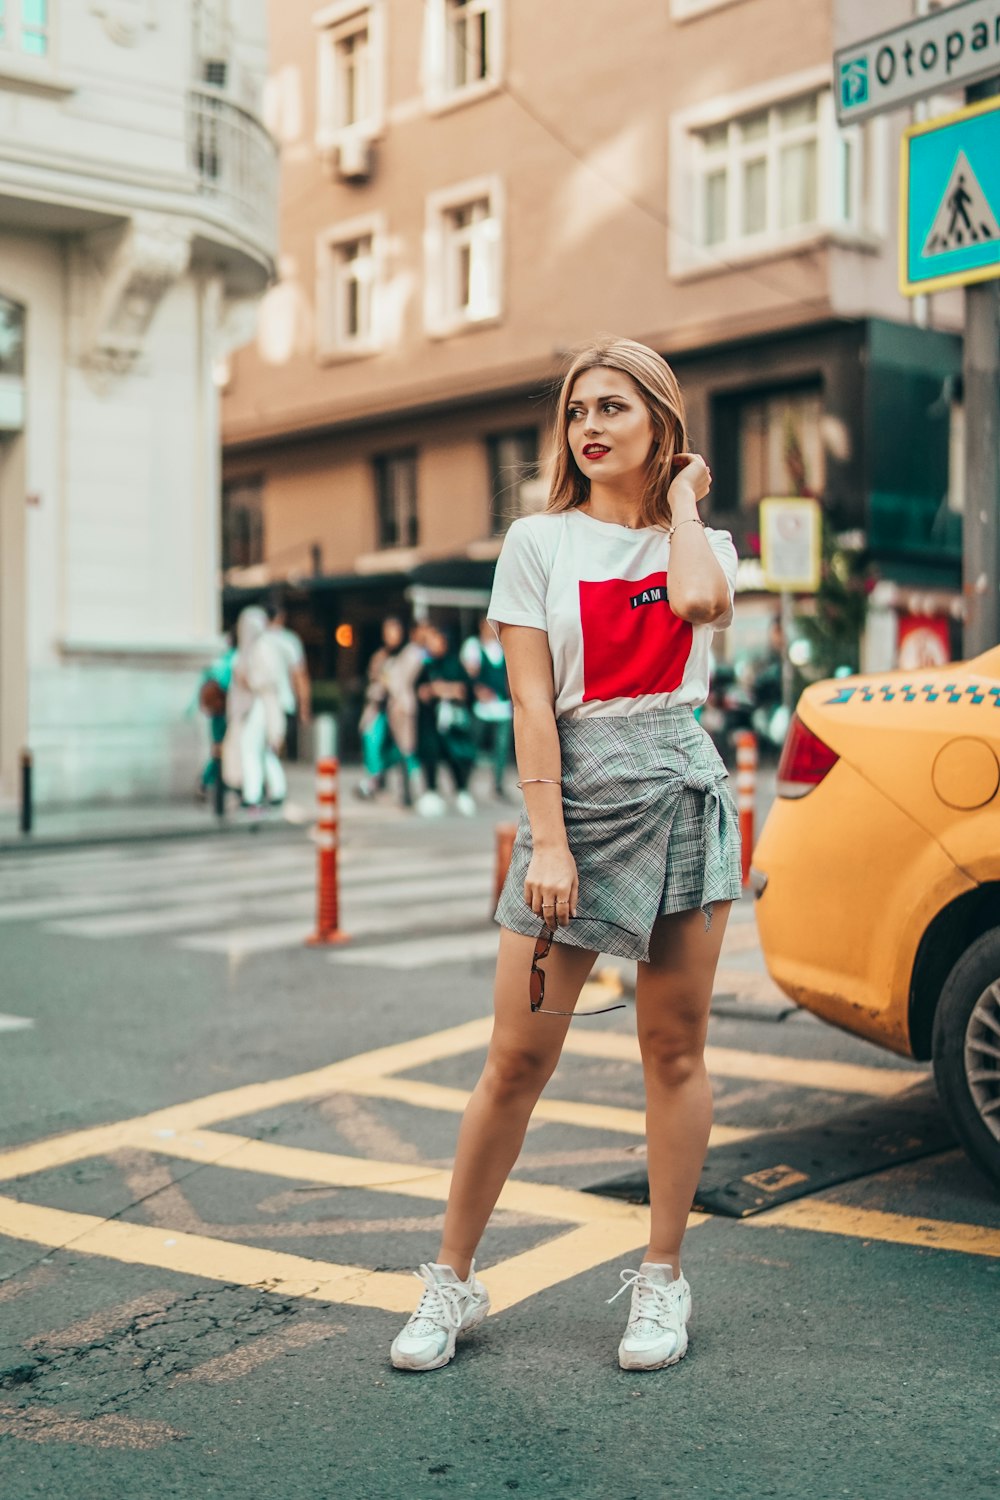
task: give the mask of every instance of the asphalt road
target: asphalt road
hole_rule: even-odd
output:
[[[822,1188],[822,1166],[837,1154],[821,1134],[803,1156],[799,1131],[864,1117],[859,1139],[905,1155],[900,1100],[927,1098],[924,1070],[829,1029],[783,1003],[763,973],[749,905],[733,912],[710,1037],[717,1120],[710,1160],[755,1183],[764,1210],[745,1218],[696,1213],[684,1248],[694,1299],[691,1353],[677,1368],[640,1376],[617,1369],[626,1298],[606,1304],[644,1244],[644,1208],[588,1189],[642,1169],[642,1094],[631,1009],[576,1025],[479,1258],[496,1311],[444,1372],[408,1377],[390,1369],[387,1346],[420,1291],[408,1272],[434,1254],[459,1113],[485,1054],[494,932],[488,919],[494,808],[475,819],[416,824],[384,808],[349,808],[346,834],[344,923],[354,940],[338,950],[307,949],[314,853],[305,833],[122,846],[9,857],[0,878],[0,1484],[3,1500],[183,1497],[187,1500],[428,1500],[431,1496],[625,1500],[670,1495],[876,1500],[995,1496],[999,1477],[997,1401],[1000,1206],[990,1188],[951,1146]],[[803,1160],[806,1196],[776,1202]]]

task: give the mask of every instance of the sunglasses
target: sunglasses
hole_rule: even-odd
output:
[[[549,955],[554,939],[554,931],[546,926],[536,941],[534,951],[529,979],[529,999],[532,1013],[566,1016],[571,1018],[602,1014],[626,1007],[624,1000],[613,1005],[583,1012],[546,1009],[544,1005],[545,985],[545,973],[540,965]]]

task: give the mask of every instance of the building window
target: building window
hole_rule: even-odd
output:
[[[528,428],[490,435],[486,440],[489,465],[491,492],[491,534],[502,535],[513,520],[526,513],[527,509],[522,495],[523,487],[539,477],[538,429]]]
[[[264,480],[258,476],[224,483],[222,494],[222,564],[224,572],[230,569],[256,566],[264,562],[264,519],[263,502]]]
[[[447,78],[449,90],[457,90],[489,80],[491,76],[492,31],[495,23],[495,11],[491,0],[447,0]]]
[[[747,98],[747,107],[734,110],[721,119],[686,117],[675,121],[671,216],[676,226],[687,225],[687,234],[674,233],[670,257],[675,271],[711,265],[724,257],[781,248],[822,231],[843,231],[856,237],[880,228],[872,206],[878,187],[873,159],[880,132],[863,127],[837,128],[830,89],[816,86],[797,90],[780,99]]]
[[[484,182],[430,197],[428,208],[427,247],[427,323],[432,332],[447,332],[501,315],[500,281],[501,235],[499,186],[494,182]]]
[[[427,90],[431,104],[440,107],[476,96],[495,87],[501,76],[502,0],[425,0],[427,11]]]
[[[382,65],[382,3],[330,5],[313,19],[319,30],[319,85],[317,138],[321,147],[341,143],[346,135],[374,136],[383,126]]]
[[[417,546],[419,534],[417,492],[417,450],[406,450],[377,456],[374,461],[378,543],[380,549]]]
[[[822,426],[823,404],[821,391],[816,388],[799,388],[739,399],[737,428],[740,510],[755,511],[762,499],[773,496],[822,496],[825,483],[825,471]]]
[[[381,219],[374,215],[342,225],[320,236],[317,259],[318,346],[320,354],[372,352],[381,346],[381,333],[379,323],[379,263],[383,238]]]
[[[48,54],[50,38],[50,9],[49,0],[0,0],[0,47],[18,54],[44,58]]]

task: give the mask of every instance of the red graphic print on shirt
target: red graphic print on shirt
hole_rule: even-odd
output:
[[[668,605],[666,572],[657,572],[637,581],[616,579],[595,582],[581,581],[579,587],[584,666],[584,702],[671,693],[681,686],[694,635],[691,624],[679,618]]]

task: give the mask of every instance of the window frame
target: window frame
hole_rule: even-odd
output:
[[[23,10],[23,0],[5,0],[3,12],[0,16],[0,69],[7,71],[12,61],[18,66],[33,68],[50,66],[53,60],[53,53],[56,0],[46,0],[46,18],[43,30],[39,33],[45,37],[45,51],[35,52],[23,48],[23,39],[26,25]],[[37,34],[38,28],[30,27],[31,34]]]
[[[884,186],[885,122],[879,120],[841,129],[837,127],[829,67],[823,66],[792,75],[674,114],[670,123],[669,217],[671,226],[667,236],[669,274],[676,279],[728,270],[733,263],[775,256],[817,241],[835,240],[855,248],[880,250],[888,227],[878,206],[879,189]],[[793,143],[800,131],[775,134],[771,112],[808,95],[817,97],[816,124],[801,130],[801,139],[815,138],[817,145],[817,209],[815,221],[782,229],[778,221],[780,151],[783,143]],[[741,117],[767,111],[771,117],[767,135],[760,147],[769,164],[765,231],[748,235],[734,228],[742,201],[738,172],[741,161],[755,154],[751,145],[738,145],[733,127]],[[729,141],[718,159],[727,172],[725,238],[711,245],[705,243],[707,160],[701,138],[708,130],[724,125],[730,127]],[[854,165],[846,217],[840,212],[845,196],[845,163],[850,154]]]
[[[220,503],[220,559],[223,575],[263,565],[266,561],[267,550],[266,503],[266,475],[256,472],[251,474],[229,476],[222,481]],[[249,542],[258,544],[259,555],[244,561],[235,561],[231,554],[233,519],[231,496],[240,491],[253,491],[256,496],[256,507],[240,506],[239,511],[246,515],[253,515],[253,524],[250,528]]]
[[[450,19],[453,0],[424,0],[426,11],[424,39],[424,92],[426,106],[431,113],[439,113],[474,102],[498,91],[504,78],[505,56],[504,38],[506,18],[506,0],[471,0],[487,14],[487,47],[488,69],[486,76],[457,86],[450,82],[451,32]]]
[[[385,254],[387,237],[385,216],[380,212],[342,221],[319,232],[316,243],[316,348],[320,360],[328,363],[378,353],[385,347],[383,320],[383,301]],[[341,294],[344,277],[338,273],[338,253],[347,247],[365,239],[371,239],[371,259],[370,328],[367,334],[350,336],[343,327]]]
[[[538,426],[522,425],[517,427],[505,428],[484,435],[490,486],[489,505],[489,534],[491,538],[502,538],[516,516],[504,516],[500,503],[503,496],[510,495],[513,485],[503,486],[500,482],[503,471],[500,464],[500,445],[505,442],[529,439],[534,455],[530,462],[518,466],[534,468],[533,474],[516,482],[518,486],[539,477],[541,469],[541,445]],[[518,516],[529,513],[519,508]]]
[[[317,32],[317,93],[315,141],[320,150],[331,151],[350,139],[374,140],[385,130],[385,0],[338,0],[313,14],[312,20]],[[342,115],[343,103],[338,48],[347,38],[367,32],[368,101],[366,113],[354,121],[344,122]]]
[[[447,337],[464,330],[494,326],[502,319],[504,306],[504,198],[502,181],[497,175],[473,179],[429,194],[426,201],[425,256],[425,327],[430,337]],[[456,235],[448,227],[448,216],[484,200],[488,203],[489,213],[485,222],[495,225],[495,231],[481,235],[489,246],[487,274],[491,280],[489,305],[482,314],[474,315],[460,309],[451,295],[452,286],[451,257]]]
[[[392,449],[372,455],[371,466],[375,507],[376,550],[380,552],[409,551],[420,546],[419,466],[419,450],[415,445],[400,448]],[[391,465],[402,460],[412,463],[412,481],[411,510],[405,535],[398,534],[394,540],[387,540],[384,528],[387,513],[386,498],[386,485]],[[401,530],[398,525],[400,518],[396,515],[397,531]]]

